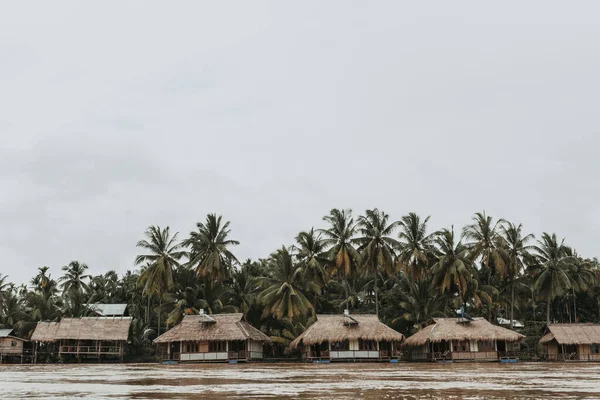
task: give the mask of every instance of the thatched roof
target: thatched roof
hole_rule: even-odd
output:
[[[51,342],[63,339],[92,340],[121,341],[126,341],[129,335],[129,331],[132,319],[131,317],[87,317],[83,318],[64,318],[59,322],[38,322],[30,340],[41,342]]]
[[[154,340],[155,343],[165,343],[177,341],[230,341],[251,339],[265,343],[270,343],[271,341],[269,337],[243,320],[243,313],[231,313],[233,314],[197,315],[185,315],[181,323],[163,334]]]
[[[290,344],[290,349],[296,349],[301,343],[308,345],[319,344],[325,342],[338,342],[346,340],[356,340],[361,339],[365,340],[388,341],[402,342],[405,336],[397,332],[381,322],[376,315],[341,315],[317,315],[317,320]]]
[[[411,347],[420,346],[429,342],[438,343],[436,342],[455,340],[500,340],[510,342],[514,342],[519,341],[526,336],[508,329],[498,326],[492,324],[484,318],[475,318],[469,322],[461,321],[457,318],[434,318],[435,323],[424,328],[407,339],[405,344]]]
[[[545,344],[555,339],[559,344],[564,344],[568,345],[573,344],[600,344],[600,324],[582,323],[575,323],[571,324],[549,324],[546,329],[546,334],[541,338],[540,343]]]

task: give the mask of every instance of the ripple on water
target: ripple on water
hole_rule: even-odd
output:
[[[0,399],[32,399],[80,398],[101,399],[232,399],[236,398],[275,399],[301,398],[308,399],[482,399],[596,399],[600,398],[600,366],[595,364],[559,364],[531,363],[505,364],[367,364],[358,363],[321,365],[305,364],[208,364],[164,366],[159,364],[77,365],[20,365],[0,367]]]

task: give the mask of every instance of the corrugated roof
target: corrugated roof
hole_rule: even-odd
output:
[[[404,336],[381,322],[376,315],[368,314],[357,314],[349,315],[341,314],[339,315],[317,315],[317,320],[290,344],[290,349],[295,349],[302,343],[308,345],[317,344],[325,342],[338,342],[346,340],[358,340],[356,339],[395,341],[400,342],[404,340]]]
[[[547,332],[540,341],[541,345],[547,343],[555,339],[560,344],[600,344],[600,324],[582,323],[574,324],[549,324],[547,327]]]
[[[5,337],[9,337],[13,331],[12,329],[0,329],[0,338]]]
[[[458,340],[501,340],[509,342],[515,342],[524,338],[525,336],[512,330],[491,324],[490,322],[483,318],[475,318],[469,322],[461,322],[456,318],[434,318],[435,323],[424,328],[407,339],[406,346],[420,346],[428,342],[436,343],[441,341]]]
[[[126,341],[128,338],[132,317],[87,317],[85,318],[64,318],[59,322],[38,322],[35,330],[31,337],[31,341],[48,342],[64,339],[91,340]]]
[[[123,316],[125,313],[128,304],[102,304],[85,304],[85,306],[96,312],[100,316]]]
[[[154,340],[155,343],[166,343],[176,341],[213,341],[244,340],[251,339],[267,343],[270,342],[270,338],[259,330],[242,320],[244,314],[238,313],[230,314],[215,314],[209,316],[215,321],[209,321],[206,315],[185,315],[181,323]]]

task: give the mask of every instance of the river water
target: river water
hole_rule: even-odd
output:
[[[165,365],[154,364],[4,365],[0,365],[0,399],[63,399],[78,398],[101,399],[234,399],[241,398],[264,399],[473,399],[600,399],[600,364],[569,363],[465,364],[402,363],[394,364],[358,364],[241,364],[235,365],[221,364]]]

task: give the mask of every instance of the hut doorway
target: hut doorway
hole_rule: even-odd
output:
[[[318,358],[323,358],[321,357],[329,358],[329,342],[321,342],[323,343],[313,345],[310,347],[310,351],[312,356]]]
[[[440,341],[442,342],[433,343],[432,346],[432,352],[435,353],[442,353],[449,352],[451,349],[450,342],[448,341]]]
[[[170,345],[170,360],[178,360],[179,358],[179,350],[180,342],[171,342]]]
[[[384,341],[382,341],[378,343],[380,353],[380,357],[391,357],[393,353],[392,342]]]
[[[497,351],[500,352],[506,352],[507,350],[506,342],[504,341],[498,341],[497,344]]]

